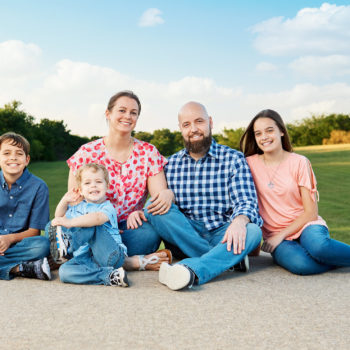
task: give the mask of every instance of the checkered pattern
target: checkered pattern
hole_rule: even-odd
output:
[[[250,170],[242,153],[225,146],[217,144],[213,139],[210,149],[206,156],[197,161],[190,157],[186,149],[184,149],[168,158],[168,163],[165,167],[165,171],[169,188],[174,192],[177,205],[184,214],[191,219],[203,222],[208,230],[213,230],[232,220],[239,215],[245,215],[249,218],[251,222],[261,226],[262,220],[258,213],[258,208],[257,197],[254,184]]]

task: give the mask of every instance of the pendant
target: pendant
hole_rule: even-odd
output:
[[[274,184],[270,181],[267,186],[272,189],[274,188]]]

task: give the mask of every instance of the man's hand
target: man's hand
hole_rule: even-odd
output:
[[[4,255],[6,251],[11,245],[13,243],[14,243],[12,239],[12,234],[7,234],[9,235],[0,235],[0,255]]]
[[[127,222],[127,229],[135,229],[142,225],[142,221],[147,221],[143,211],[141,210],[139,211],[135,211],[131,213],[128,217]]]
[[[162,215],[168,212],[174,200],[174,195],[171,189],[165,189],[161,191],[156,195],[157,196],[151,198],[150,201],[152,202],[147,208],[148,213],[152,214],[153,215]]]
[[[284,239],[283,235],[279,234],[277,234],[265,240],[262,245],[261,250],[266,251],[264,252],[272,253],[277,247]]]
[[[65,216],[63,217],[57,217],[52,220],[51,223],[52,226],[63,226],[67,228],[73,227],[71,225],[71,220],[65,217]]]
[[[233,254],[240,254],[245,249],[246,233],[246,226],[249,221],[248,217],[243,215],[239,215],[233,220],[226,231],[226,232],[221,243],[227,242],[227,251],[231,251],[233,246]]]

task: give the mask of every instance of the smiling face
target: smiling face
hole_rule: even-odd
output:
[[[258,118],[254,124],[254,133],[256,142],[258,146],[263,153],[270,153],[282,150],[282,143],[281,139],[284,134],[279,128],[274,120],[267,118]]]
[[[107,184],[104,173],[100,169],[96,171],[95,169],[87,168],[82,171],[81,176],[80,191],[85,200],[90,203],[100,203],[104,202],[107,189]]]
[[[15,182],[22,174],[25,168],[28,164],[30,159],[29,155],[27,156],[22,148],[18,146],[13,145],[11,139],[5,141],[1,144],[0,153],[0,166],[3,172],[5,179],[11,179],[11,182]]]
[[[109,126],[114,129],[113,130],[121,132],[130,132],[135,128],[136,124],[139,114],[139,107],[137,102],[132,98],[127,97],[123,96],[118,98],[115,103],[111,110],[107,109],[106,113],[106,117],[109,122]]]
[[[194,102],[190,102],[182,107],[179,113],[179,125],[184,141],[185,145],[187,149],[191,155],[197,155],[195,154],[203,155],[207,152],[211,144],[212,136],[211,138],[212,121],[211,117],[209,117],[205,109],[201,104]]]

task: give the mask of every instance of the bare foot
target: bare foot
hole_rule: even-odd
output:
[[[165,262],[167,263],[171,263],[171,262],[167,253],[165,250],[160,250],[160,251],[150,254],[144,256],[144,260],[152,259],[145,267],[146,270],[158,271],[160,267],[161,263]],[[126,270],[139,270],[140,266],[140,262],[139,257],[140,256],[136,255],[131,257],[126,257],[123,266]]]

